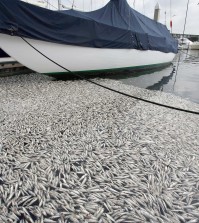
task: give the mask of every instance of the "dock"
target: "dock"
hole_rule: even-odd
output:
[[[11,58],[7,58],[8,57],[4,58],[0,58],[0,77],[4,77],[9,76],[20,74],[27,74],[32,72],[34,72],[29,69],[25,67],[24,66],[13,59]]]

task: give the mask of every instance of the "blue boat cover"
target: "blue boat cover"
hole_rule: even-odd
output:
[[[104,7],[98,10],[90,12],[83,12],[72,10],[56,11],[50,10],[33,5],[17,0],[0,0],[0,32],[3,33],[26,37],[34,39],[57,43],[99,48],[128,49],[151,50],[159,51],[168,53],[169,52],[177,53],[177,42],[171,35],[165,26],[143,15],[131,8],[125,0],[112,0]]]

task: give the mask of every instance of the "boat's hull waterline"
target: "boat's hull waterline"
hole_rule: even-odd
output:
[[[126,69],[132,69],[136,70],[142,68],[161,66],[170,63],[173,59],[175,55],[174,53],[165,53],[158,51],[152,51],[148,50],[144,51],[133,49],[114,49],[96,48],[75,46],[42,41],[30,39],[26,39],[34,48],[28,44],[20,37],[7,35],[5,34],[0,34],[1,44],[2,49],[6,51],[10,55],[25,66],[37,72],[46,74],[51,75],[57,75],[67,73],[67,71],[43,56],[45,55],[52,60],[63,67],[73,72],[85,72],[89,73],[96,72],[101,72]],[[43,55],[34,49],[35,48],[41,52]]]

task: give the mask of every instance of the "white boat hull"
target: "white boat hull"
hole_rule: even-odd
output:
[[[71,71],[76,72],[89,72],[111,70],[115,69],[138,68],[144,67],[161,65],[171,63],[175,55],[174,53],[165,53],[157,51],[143,51],[132,49],[111,49],[83,47],[68,45],[66,45],[48,42],[30,39],[26,39],[29,43],[41,52],[52,60]],[[29,45],[21,38],[19,37],[2,34],[0,34],[0,41],[2,49],[14,58],[25,66],[37,72],[42,73],[49,74],[66,73],[66,70],[65,70],[52,62],[39,53]]]
[[[199,42],[192,42],[194,43],[190,44],[190,49],[193,50],[199,50]]]

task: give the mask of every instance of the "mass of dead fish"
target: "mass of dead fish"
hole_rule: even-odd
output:
[[[0,79],[0,223],[7,223],[98,223],[141,223],[145,222],[156,223],[199,223],[199,116],[167,109],[142,102],[108,91],[81,80],[56,81],[52,78],[36,74],[9,77]],[[158,92],[154,92],[125,85],[118,81],[103,79],[94,79],[99,83],[130,94],[158,102],[191,110],[199,111],[199,105],[184,100],[169,94]]]

